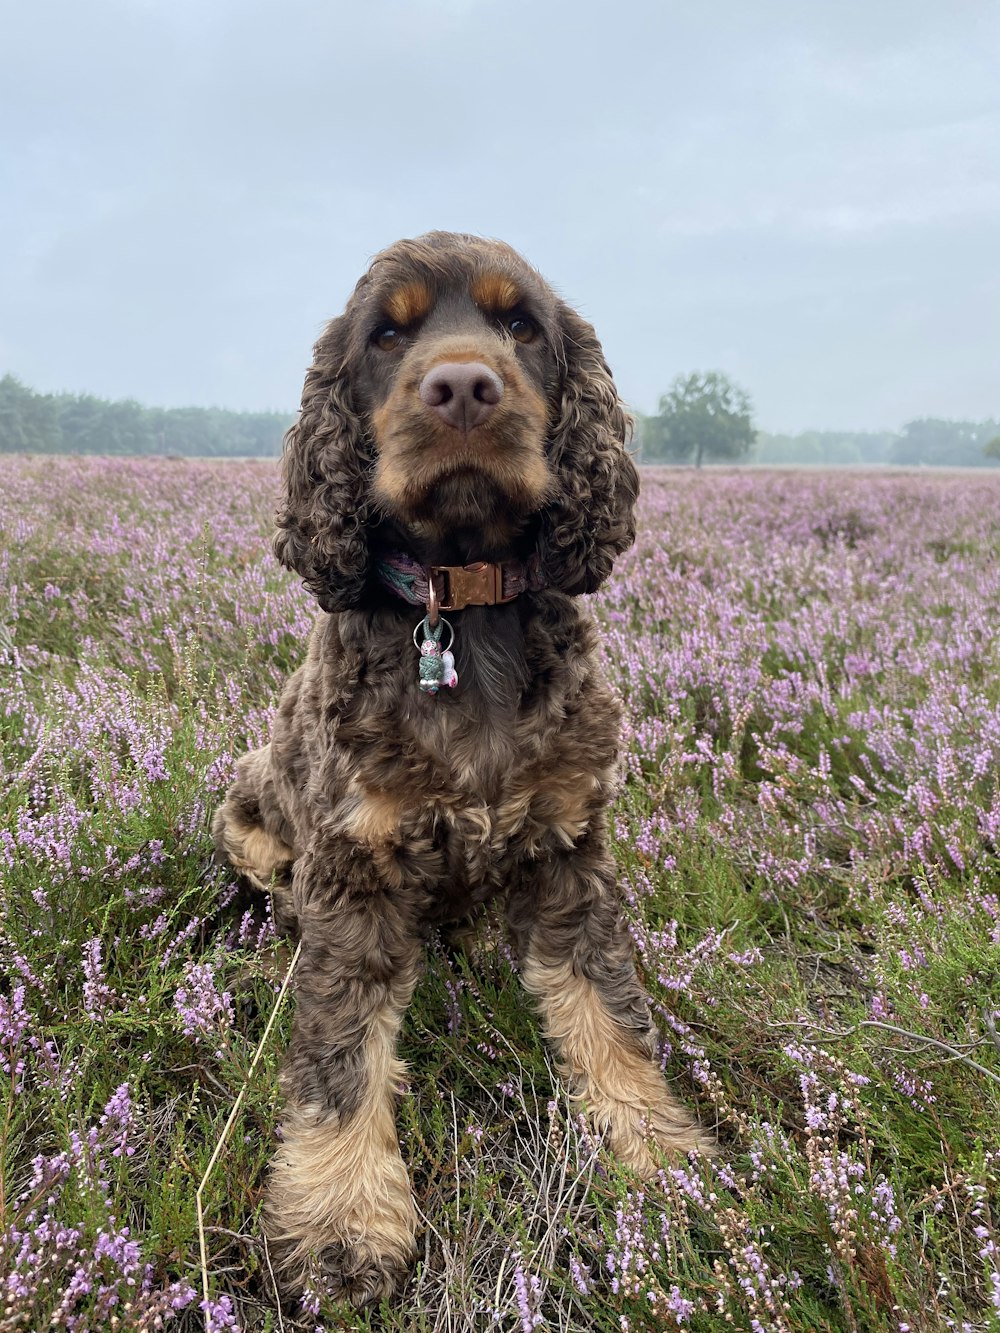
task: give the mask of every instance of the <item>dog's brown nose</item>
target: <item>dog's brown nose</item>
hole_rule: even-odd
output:
[[[419,389],[420,399],[435,411],[448,426],[466,433],[486,421],[502,398],[504,390],[503,382],[497,374],[484,364],[477,362],[446,362],[436,365],[422,380]]]

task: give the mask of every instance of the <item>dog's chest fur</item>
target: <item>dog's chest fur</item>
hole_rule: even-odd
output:
[[[547,726],[536,716],[519,716],[506,728],[470,719],[461,709],[443,709],[400,720],[390,765],[381,746],[354,748],[342,753],[341,775],[347,776],[331,807],[330,831],[374,849],[381,865],[420,866],[434,901],[434,915],[460,915],[470,904],[505,890],[511,866],[572,846],[582,837],[595,813],[606,806],[613,776],[611,758],[604,744],[581,744],[578,728],[560,729],[552,717]],[[604,749],[603,764],[595,764],[593,750]]]
[[[613,783],[619,712],[595,664],[592,626],[584,620],[557,657],[534,662],[521,703],[507,715],[485,712],[472,693],[433,698],[419,694],[412,648],[383,670],[359,645],[360,662],[343,643],[331,643],[332,619],[318,627],[306,664],[287,687],[275,729],[274,745],[306,759],[297,776],[297,797],[308,796],[310,829],[322,828],[326,837],[359,845],[374,855],[384,875],[419,885],[430,897],[433,916],[461,915],[469,905],[509,888],[511,867],[573,847],[607,804]],[[302,735],[301,721],[325,717],[324,734]]]

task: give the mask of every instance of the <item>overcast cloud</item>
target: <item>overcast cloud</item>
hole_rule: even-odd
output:
[[[311,345],[324,319],[337,313],[372,253],[398,237],[438,227],[500,236],[517,246],[595,323],[626,399],[648,412],[678,371],[723,368],[751,390],[763,429],[893,428],[913,416],[1000,417],[1000,6],[987,0],[838,0],[834,3],[487,0],[35,0],[4,3],[0,128],[0,367],[35,387],[134,397],[150,404],[293,408]]]

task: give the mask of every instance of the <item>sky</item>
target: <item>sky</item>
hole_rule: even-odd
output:
[[[0,0],[4,50],[0,83],[0,369],[39,390],[85,392],[154,404],[290,410],[297,404],[312,344],[376,251],[397,238],[439,228],[497,236],[516,246],[597,328],[624,399],[649,413],[678,373],[719,368],[749,390],[763,430],[894,429],[913,417],[1000,418],[1000,6],[992,0],[689,0],[86,0]]]

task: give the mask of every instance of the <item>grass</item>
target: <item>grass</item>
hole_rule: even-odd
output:
[[[865,1333],[1000,1329],[1000,1267],[996,1215],[1000,1169],[1000,661],[1000,487],[993,478],[646,473],[641,540],[596,603],[609,671],[627,707],[622,786],[611,820],[626,907],[674,1086],[719,1133],[716,1163],[671,1164],[646,1188],[613,1164],[567,1102],[496,924],[464,949],[445,939],[434,943],[402,1037],[410,1084],[397,1119],[424,1226],[420,1262],[401,1299],[375,1312],[279,1310],[257,1214],[280,1115],[278,1068],[292,1013],[285,1004],[252,1078],[247,1073],[291,955],[210,856],[209,821],[239,753],[264,739],[280,684],[299,658],[313,611],[265,547],[276,482],[274,470],[209,463],[2,460],[0,670],[0,1080],[8,1086],[0,1111],[0,1329],[307,1329],[824,1330]],[[211,1302],[202,1310],[195,1193],[242,1087],[247,1091],[234,1131],[204,1191]]]

